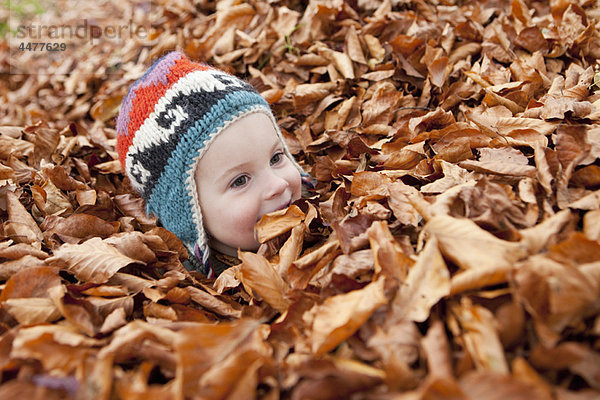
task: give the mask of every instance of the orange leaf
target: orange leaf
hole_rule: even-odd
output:
[[[305,322],[311,326],[310,342],[312,350],[315,355],[321,355],[330,351],[356,332],[357,329],[367,321],[376,309],[388,303],[383,291],[384,282],[383,278],[369,284],[362,289],[352,291],[348,293],[329,297],[321,304],[315,306],[304,314],[303,318]]]
[[[257,223],[255,227],[257,238],[260,243],[264,243],[290,230],[304,220],[305,216],[298,206],[292,204],[290,207],[267,214],[263,215]]]
[[[265,327],[254,320],[244,319],[233,322],[228,322],[217,324],[198,324],[189,325],[177,333],[174,345],[178,361],[177,376],[184,394],[191,397],[197,393],[203,376],[214,364],[218,365],[220,361],[226,360],[229,355],[234,356],[240,352],[246,342],[257,343],[259,345],[265,332]]]
[[[250,288],[265,300],[272,307],[282,313],[286,311],[291,302],[286,298],[286,294],[289,288],[283,279],[275,270],[271,264],[263,257],[254,253],[248,252],[239,252],[238,257],[243,261],[240,267],[242,284]]]

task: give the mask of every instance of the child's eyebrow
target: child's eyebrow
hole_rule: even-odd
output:
[[[228,175],[232,175],[235,172],[246,169],[253,164],[250,162],[244,162],[246,163],[237,164],[233,166],[230,168],[228,168],[224,171],[217,177],[216,182],[219,182],[225,179]]]

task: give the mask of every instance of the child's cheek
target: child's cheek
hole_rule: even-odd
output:
[[[240,199],[233,204],[232,205],[229,215],[231,227],[237,231],[253,232],[257,216],[259,211],[256,200],[247,196]]]
[[[293,199],[294,201],[302,197],[302,182],[300,173],[294,168],[295,172],[295,174],[293,178],[292,186],[293,190],[292,191],[293,195]]]

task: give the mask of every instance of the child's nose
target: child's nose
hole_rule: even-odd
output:
[[[286,179],[276,174],[277,173],[269,172],[269,179],[267,183],[267,187],[265,193],[267,199],[275,198],[283,193],[289,185]]]

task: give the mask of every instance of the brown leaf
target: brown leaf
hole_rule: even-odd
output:
[[[240,275],[239,269],[239,265],[237,265],[229,268],[224,271],[218,276],[213,285],[213,287],[217,293],[222,294],[224,291],[238,287],[242,283],[236,278]]]
[[[142,198],[128,193],[126,194],[121,194],[114,196],[113,200],[115,204],[118,208],[124,215],[134,217],[140,224],[145,225],[156,225],[156,217],[150,217],[146,214],[144,202]]]
[[[385,54],[385,50],[380,41],[375,36],[368,34],[364,34],[364,38],[370,53],[372,57],[373,63],[379,63],[383,61]]]
[[[349,398],[356,394],[374,387],[382,382],[385,377],[385,372],[358,361],[339,357],[318,360],[314,359],[293,360],[291,356],[286,359],[286,364],[298,371],[301,380],[294,388],[291,398],[295,400],[310,398],[318,399],[339,398]]]
[[[190,296],[191,300],[199,304],[203,307],[220,315],[232,318],[241,318],[242,314],[240,310],[208,293],[195,287],[190,286],[186,288],[186,290]]]
[[[289,287],[282,278],[275,270],[273,266],[262,256],[248,252],[241,252],[237,255],[242,261],[240,268],[242,283],[256,293],[273,308],[282,313],[286,311],[290,304],[290,302],[286,297]]]
[[[8,381],[0,387],[0,397],[7,400],[16,400],[25,398],[33,400],[60,400],[70,397],[76,392],[77,382],[73,377],[59,377],[41,376],[37,379],[31,380],[18,380],[16,379]]]
[[[199,383],[202,388],[200,391],[202,397],[217,398],[227,395],[231,398],[250,399],[252,393],[256,392],[258,384],[263,377],[258,373],[259,368],[268,362],[268,359],[271,355],[271,348],[265,341],[270,329],[264,325],[258,329],[231,354],[219,363],[214,363],[212,367],[202,376]]]
[[[488,309],[478,305],[474,305],[466,298],[462,298],[460,305],[456,305],[452,308],[462,328],[462,335],[466,349],[479,369],[502,374],[508,374],[508,367],[503,349],[498,336],[495,326],[495,320],[493,315]]]
[[[383,278],[369,284],[362,289],[327,298],[323,304],[315,306],[304,314],[303,319],[311,327],[310,344],[313,353],[319,355],[329,352],[353,334],[363,324],[367,321],[375,310],[383,305],[388,304],[383,292],[384,279]]]
[[[299,256],[301,254],[304,237],[306,230],[306,224],[301,224],[293,227],[290,236],[283,245],[279,251],[279,262],[275,267],[279,275],[285,280],[287,280],[287,273],[292,264]]]
[[[443,171],[444,177],[421,187],[421,193],[442,193],[449,189],[458,185],[473,181],[473,174],[465,169],[443,160],[438,160]],[[391,185],[390,187],[390,194],[398,192],[397,186]],[[416,226],[416,222],[412,224]]]
[[[56,234],[64,241],[70,243],[79,243],[95,237],[103,238],[107,238],[111,235],[117,232],[118,226],[93,215],[87,214],[73,214],[66,218],[58,220],[56,224],[46,231],[46,234]]]
[[[95,336],[100,327],[102,320],[98,312],[92,304],[83,299],[78,299],[65,292],[62,287],[54,287],[49,290],[49,295],[60,312],[71,325],[76,327],[82,332],[91,337]]]
[[[395,240],[388,228],[387,222],[383,221],[375,221],[367,231],[373,255],[375,273],[396,278],[400,281],[404,281],[409,269],[413,264],[413,260],[406,256],[399,245]]]
[[[13,298],[4,300],[2,304],[11,315],[22,325],[33,325],[47,323],[51,323],[61,318],[61,314],[51,299],[38,297],[32,297],[30,298]]]
[[[551,216],[535,226],[531,228],[525,229],[520,231],[521,241],[528,249],[531,254],[535,254],[539,252],[543,249],[555,239],[566,224],[573,219],[570,210],[563,210]]]
[[[553,348],[545,348],[542,346],[538,346],[532,350],[532,364],[537,367],[541,367],[554,370],[568,368],[583,378],[594,388],[598,391],[598,376],[599,370],[598,363],[600,355],[596,352],[589,348],[586,344],[574,342],[564,342]]]
[[[401,285],[391,306],[394,313],[393,318],[401,319],[405,318],[411,321],[418,322],[424,322],[430,315],[430,309],[442,298],[450,293],[450,274],[441,254],[438,249],[437,239],[433,238],[428,241],[423,250],[419,253],[417,261],[409,270],[407,278]]]
[[[535,177],[537,172],[536,167],[527,165],[517,164],[507,164],[506,161],[489,161],[485,162],[469,160],[464,160],[459,163],[460,167],[477,172],[491,173],[495,174],[516,176]]]
[[[548,42],[547,41],[540,30],[537,26],[523,28],[515,40],[515,44],[520,46],[533,53],[533,52],[538,51],[547,52],[549,48]]]
[[[307,105],[318,101],[322,99],[328,95],[337,85],[333,82],[329,82],[325,83],[301,84],[295,87],[292,93],[295,108],[301,108]]]
[[[576,265],[596,262],[600,260],[600,244],[598,241],[588,239],[582,232],[572,232],[567,239],[559,243],[550,246],[549,251],[549,256],[554,259],[562,262],[571,261]]]
[[[430,376],[442,377],[449,378],[453,377],[452,360],[449,346],[443,324],[439,321],[435,321],[431,326],[427,332],[427,334],[421,341],[425,353],[427,358],[427,363]]]
[[[340,72],[345,79],[354,79],[355,77],[352,61],[350,57],[345,53],[335,51],[331,51],[331,56],[336,67]]]
[[[6,199],[8,215],[8,219],[4,224],[4,232],[9,238],[18,243],[33,243],[40,242],[43,238],[41,230],[31,215],[21,203],[15,193],[8,191],[6,193]]]
[[[173,343],[175,339],[174,333],[167,328],[156,325],[151,325],[143,321],[135,320],[116,331],[110,343],[104,346],[94,358],[93,366],[89,366],[87,379],[91,382],[89,386],[85,386],[81,389],[87,391],[87,395],[106,397],[110,394],[113,383],[113,363],[119,363],[135,357],[139,357],[157,366],[171,376],[175,374],[175,357],[173,353]]]
[[[350,26],[346,35],[345,39],[347,50],[348,56],[354,61],[363,64],[367,64],[360,42],[359,37],[354,26]]]
[[[395,182],[392,184],[388,185],[389,200],[389,206],[393,212],[397,220],[406,225],[418,226],[419,222],[421,219],[420,211],[415,206],[415,196],[418,196],[415,189],[406,185],[401,182]],[[430,204],[425,202],[428,208]]]
[[[77,189],[82,190],[86,188],[86,185],[82,182],[78,181],[68,174],[64,167],[56,165],[52,167],[48,166],[43,167],[44,172],[52,181],[56,187],[62,190],[68,191],[77,190]]]
[[[486,267],[500,269],[512,266],[513,263],[527,255],[524,246],[518,243],[501,240],[484,230],[468,219],[440,215],[432,218],[423,229],[437,238],[441,252],[459,266],[464,269],[478,269]]]
[[[17,243],[4,248],[0,248],[0,258],[10,259],[14,260],[29,255],[40,259],[44,259],[48,257],[48,254],[43,251],[38,249],[31,245],[24,243]]]
[[[355,173],[353,177],[351,189],[351,194],[358,196],[383,193],[382,191],[391,180],[387,176],[375,172],[365,171],[363,172]]]
[[[429,76],[432,84],[438,87],[442,87],[446,81],[448,76],[451,71],[451,66],[448,57],[443,56],[436,59],[430,64],[427,67],[429,72]]]
[[[43,159],[50,161],[51,157],[58,145],[60,141],[60,132],[58,129],[39,127],[35,129],[35,133],[34,152],[35,165],[39,165],[40,161]]]
[[[419,349],[421,336],[415,324],[407,320],[402,320],[396,319],[392,322],[387,318],[382,326],[373,324],[371,328],[375,331],[368,339],[366,344],[377,352],[381,358],[385,367],[387,385],[398,390],[405,390],[413,388],[417,385],[417,379],[412,370],[411,372],[409,365],[415,362],[419,357]]]
[[[80,206],[90,205],[94,205],[96,204],[97,194],[95,190],[91,189],[87,190],[77,190],[76,193],[77,202],[78,202]]]
[[[90,115],[95,119],[103,122],[115,116],[118,112],[120,106],[122,102],[123,97],[121,94],[116,96],[111,96],[95,103],[90,110]]]
[[[597,241],[600,240],[600,210],[594,210],[586,213],[584,217],[583,222],[584,226],[583,231],[588,239]]]
[[[48,297],[48,291],[54,287],[62,287],[57,268],[44,266],[42,267],[33,267],[22,269],[14,274],[8,279],[0,296],[0,301],[12,298],[33,298],[37,297],[44,298]]]
[[[73,207],[70,201],[64,193],[53,184],[49,179],[42,187],[35,185],[32,188],[32,195],[34,196],[34,200],[39,209],[46,215],[67,215],[73,213]],[[36,194],[43,196],[43,200],[39,198],[36,198]]]
[[[384,81],[375,84],[373,97],[362,104],[362,118],[363,116],[362,126],[379,125],[387,125],[391,122],[393,115],[393,111],[398,105],[402,99],[403,96],[401,92],[398,92],[394,86],[388,82]]]
[[[81,244],[65,244],[55,251],[53,256],[46,260],[48,264],[64,267],[67,270],[75,275],[79,280],[94,283],[104,283],[120,269],[132,263],[141,263],[140,261],[133,259],[122,254],[114,247],[108,244],[100,238],[95,237]]]
[[[98,351],[94,348],[103,343],[99,340],[86,337],[80,334],[72,326],[54,325],[40,325],[21,329],[13,342],[11,357],[17,358],[39,360],[46,370],[54,370],[66,375],[74,373],[76,369],[82,368],[88,357],[91,357]]]
[[[499,400],[508,398],[518,400],[540,400],[547,399],[543,390],[537,389],[534,385],[523,382],[505,374],[485,372],[471,372],[460,379],[460,386],[465,394],[474,399],[476,398],[494,400]]]
[[[171,251],[175,251],[179,255],[180,261],[189,258],[188,252],[181,240],[171,232],[162,227],[156,227],[147,232],[150,235],[156,236],[160,237],[167,246]]]
[[[150,264],[158,260],[155,253],[146,243],[151,236],[148,234],[143,234],[139,232],[129,232],[127,233],[114,235],[104,241],[106,243],[115,247],[120,253],[126,256],[139,261],[144,264]]]
[[[568,264],[557,263],[543,254],[533,256],[519,264],[515,269],[514,274],[515,291],[522,300],[529,313],[539,322],[545,325],[555,333],[559,333],[567,326],[581,320],[597,298],[599,289],[577,268]]]
[[[203,376],[212,366],[222,360],[226,360],[228,356],[239,354],[247,342],[253,343],[263,338],[265,331],[265,326],[259,324],[256,320],[242,319],[237,321],[217,324],[194,324],[185,328],[176,336],[174,345],[178,361],[177,378],[181,382],[182,392],[189,396],[197,393]],[[248,365],[242,364],[243,369]]]
[[[113,161],[108,161],[103,163],[97,164],[93,167],[96,169],[101,173],[106,174],[117,174],[122,173],[122,168],[121,164],[119,160],[111,160]]]
[[[536,392],[538,392],[546,398],[553,398],[553,387],[545,381],[541,375],[539,375],[535,369],[529,365],[525,359],[521,357],[517,357],[512,363],[512,368],[513,376],[523,382],[530,384],[536,388]]]
[[[313,265],[323,258],[328,254],[334,252],[339,246],[339,242],[336,240],[332,240],[314,250],[310,252],[305,252],[303,256],[293,262],[293,266],[300,269],[305,269]]]
[[[0,263],[0,279],[5,280],[9,279],[12,275],[20,271],[28,268],[43,267],[47,266],[44,260],[42,260],[30,255],[26,255],[18,259]]]
[[[23,140],[6,136],[0,136],[0,159],[6,160],[12,155],[19,158],[23,157],[27,157],[31,155],[34,150],[34,144]]]
[[[93,305],[101,316],[105,317],[116,310],[119,309],[123,310],[127,316],[132,314],[134,306],[134,301],[132,296],[126,296],[111,298],[89,296],[85,299]]]

